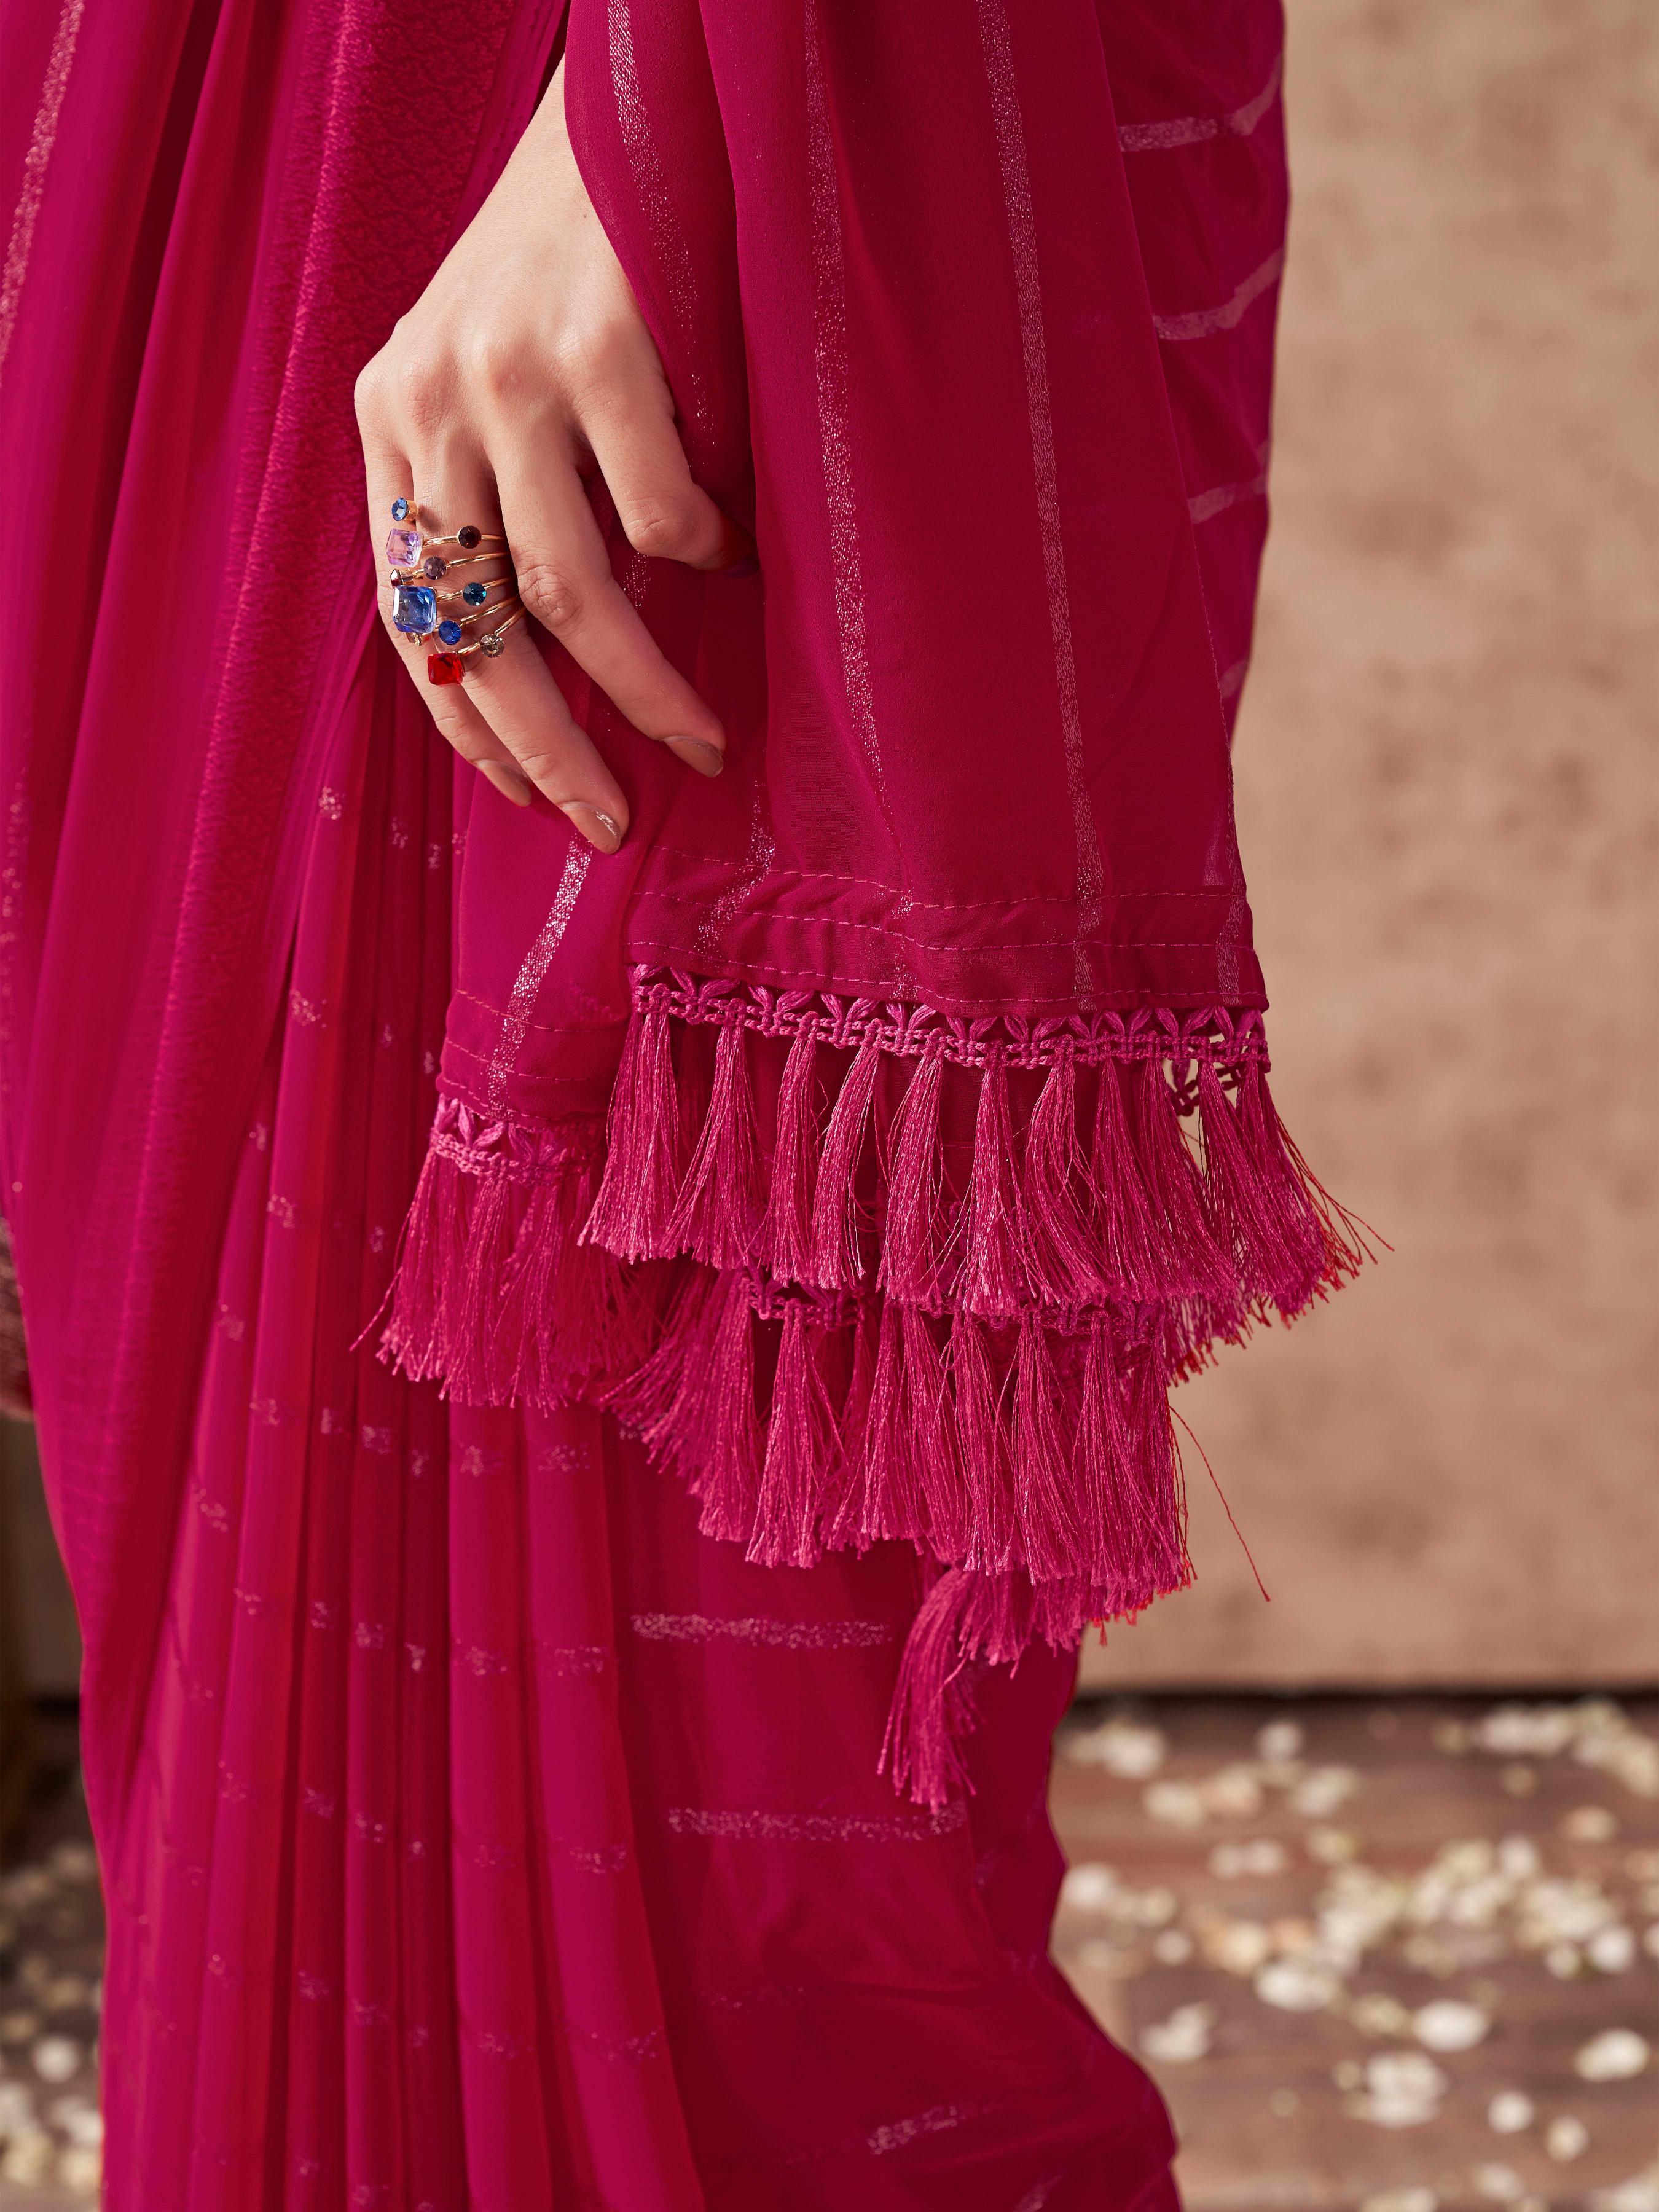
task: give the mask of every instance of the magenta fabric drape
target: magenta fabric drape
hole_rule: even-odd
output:
[[[951,2205],[966,2210],[1167,2202],[1167,2126],[1145,2080],[1092,2029],[1043,1960],[1055,1869],[1041,1784],[1078,1621],[1184,1569],[1158,1460],[1166,1376],[1262,1304],[1297,1305],[1333,1272],[1256,1121],[1261,994],[1231,838],[1224,726],[1249,653],[1283,197],[1274,7],[752,10],[726,23],[676,5],[577,0],[571,103],[584,167],[656,330],[705,480],[757,522],[764,576],[750,586],[617,560],[661,637],[714,696],[737,740],[714,813],[560,669],[629,785],[639,834],[617,863],[582,865],[562,830],[459,783],[373,624],[349,386],[492,179],[544,84],[560,27],[555,0],[0,0],[0,465],[34,593],[0,708],[0,1195],[15,1234],[50,1497],[86,1636],[85,1769],[112,1911],[106,2057],[110,2204],[126,2208]],[[1029,1128],[1066,1034],[1085,1115],[1176,1061],[1207,1130],[1243,1132],[1227,1219],[1155,1149],[1133,1164],[1148,1296],[1127,1297],[1078,1218],[1092,1334],[1055,1328],[1052,1300],[891,1299],[915,1361],[956,1325],[992,1376],[994,1467],[1012,1449],[1021,1352],[1076,1391],[1087,1345],[1109,1361],[1122,1492],[1095,1501],[1142,1553],[1052,1561],[1050,1637],[1012,1674],[977,1666],[962,1790],[896,1794],[874,1767],[918,1616],[958,1577],[997,1592],[979,1649],[1032,1631],[1033,1559],[866,1517],[820,1558],[818,1481],[848,1471],[850,1403],[885,1196],[878,1171],[916,1060],[825,1008],[795,999],[765,1036],[730,1011],[787,998],[799,960],[845,1009],[892,1003],[939,1018],[940,1205],[960,1204],[983,1101],[1006,1095],[1017,1173],[1063,1225],[1082,1186],[1033,1167]],[[757,1158],[771,1161],[787,1091],[805,1160],[864,1046],[871,1121],[837,1139],[854,1213],[852,1287],[752,1255],[744,1176],[665,1253],[690,1161],[674,1158],[665,1217],[573,1243],[605,1175],[604,1120],[629,1036],[635,1069],[751,1086]],[[639,1376],[698,1301],[753,1336],[757,1397],[688,1439],[699,1504],[595,1401],[649,1431]],[[519,1363],[444,1401],[358,1340],[386,1293],[422,1156],[459,1281],[483,1285],[489,1342],[447,1338],[442,1283],[404,1314],[406,1366]],[[709,1542],[709,1468],[752,1449],[775,1371],[798,1390],[797,1551]],[[1060,1021],[998,1075],[972,1038]],[[1158,1275],[1170,1201],[1205,1285]],[[954,936],[938,917],[980,900],[1008,918]],[[530,1291],[571,1286],[565,1327],[544,1330]]]

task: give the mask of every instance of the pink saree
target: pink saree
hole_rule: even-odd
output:
[[[0,290],[0,475],[35,581],[0,724],[0,1141],[52,1504],[85,1631],[84,1759],[111,1913],[104,2067],[114,2212],[939,2206],[974,2212],[1168,2205],[1170,2135],[1156,2092],[1090,2021],[1046,1957],[1059,1865],[1044,1808],[1048,1747],[1084,1624],[1133,1610],[1188,1577],[1165,1389],[1211,1346],[1321,1296],[1358,1255],[1273,1115],[1225,761],[1262,541],[1273,314],[1285,216],[1276,3],[981,0],[974,9],[574,0],[568,99],[583,171],[663,351],[698,477],[757,531],[763,576],[708,581],[615,549],[618,575],[733,733],[727,775],[694,791],[552,658],[628,787],[635,830],[614,861],[587,861],[551,813],[520,817],[452,763],[374,623],[349,387],[491,182],[544,83],[563,26],[556,0],[0,0],[0,204],[13,210]],[[989,519],[996,562],[963,560]]]

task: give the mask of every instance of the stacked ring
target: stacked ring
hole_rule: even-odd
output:
[[[392,618],[395,628],[412,639],[435,638],[437,648],[428,654],[428,679],[438,686],[460,682],[471,655],[494,658],[502,651],[505,635],[524,615],[512,573],[469,580],[458,590],[440,592],[435,586],[453,570],[506,559],[506,553],[481,549],[506,546],[506,539],[468,524],[453,533],[427,536],[421,528],[418,507],[402,497],[392,503],[392,528],[385,544],[393,596]],[[487,623],[483,633],[468,641],[467,629]],[[436,550],[451,545],[459,549],[453,556]]]

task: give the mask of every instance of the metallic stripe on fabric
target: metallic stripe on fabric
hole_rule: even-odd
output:
[[[1158,337],[1166,342],[1199,339],[1235,327],[1255,301],[1275,283],[1284,265],[1284,252],[1281,246],[1244,278],[1226,302],[1174,315],[1154,315],[1153,321]]]
[[[609,56],[619,126],[633,179],[667,283],[670,303],[684,341],[694,336],[698,290],[692,257],[677,215],[641,88],[634,46],[630,0],[609,0],[607,16]],[[682,350],[684,397],[695,424],[702,428],[708,418],[706,396],[690,342]]]
[[[21,188],[15,212],[3,271],[0,277],[0,380],[11,344],[32,251],[35,228],[84,12],[85,0],[64,0],[48,60],[40,100],[23,166]]]
[[[978,17],[1002,178],[1009,239],[1014,264],[1037,501],[1077,866],[1077,934],[1081,939],[1099,927],[1103,884],[1102,860],[1088,794],[1060,511],[1037,242],[1024,125],[1014,71],[1006,11],[1002,0],[978,0]],[[1092,1000],[1092,981],[1081,944],[1077,954],[1077,990],[1085,1008]]]
[[[1232,507],[1265,495],[1268,482],[1268,471],[1265,467],[1253,479],[1214,487],[1188,498],[1188,511],[1194,525],[1200,525]]]
[[[506,1107],[506,1081],[514,1070],[526,1035],[536,998],[564,935],[587,872],[592,850],[573,831],[560,884],[550,909],[518,973],[489,1068],[489,1095],[492,1109]]]
[[[805,54],[815,306],[815,367],[836,617],[846,696],[884,812],[888,809],[870,672],[863,566],[852,469],[845,270],[839,196],[822,50],[818,0],[805,0]]]
[[[774,1841],[902,1843],[931,1840],[965,1826],[968,1817],[968,1806],[959,1802],[937,1811],[908,1817],[815,1814],[670,1807],[664,1814],[666,1826],[673,1833],[713,1838]]]
[[[632,1615],[630,1623],[636,1636],[653,1641],[694,1642],[726,1640],[797,1650],[875,1648],[898,1641],[901,1632],[895,1625],[878,1620],[852,1620],[801,1622],[760,1618],[719,1619],[698,1614],[681,1615],[650,1613]]]
[[[1282,56],[1276,59],[1265,87],[1248,102],[1228,113],[1119,125],[1119,144],[1125,153],[1175,149],[1224,136],[1249,137],[1271,108],[1281,84]]]

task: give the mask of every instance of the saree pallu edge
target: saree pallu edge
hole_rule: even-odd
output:
[[[617,580],[726,721],[732,750],[720,785],[685,790],[553,653],[581,715],[617,738],[636,824],[631,854],[597,861],[559,823],[477,809],[463,872],[459,963],[430,1152],[410,1217],[384,1342],[388,1357],[469,1403],[602,1402],[693,1488],[705,1531],[765,1564],[808,1567],[829,1548],[909,1542],[929,1582],[898,1684],[888,1750],[899,1784],[935,1806],[957,1786],[969,1658],[1010,1662],[1036,1636],[1061,1648],[1189,1580],[1182,1488],[1167,1391],[1221,1343],[1304,1310],[1362,1264],[1362,1234],[1308,1170],[1274,1111],[1226,762],[1255,581],[1282,198],[1276,9],[1194,9],[1152,26],[1127,10],[920,8],[896,22],[815,5],[746,17],[741,39],[685,1],[642,15],[616,0],[574,11],[566,100],[588,185],[668,365],[694,473],[757,532],[762,580],[705,580],[638,560],[610,527]],[[1240,506],[1246,532],[1201,577],[1197,526]],[[1131,198],[1125,152],[1200,152]],[[1200,301],[1153,310],[1146,268]],[[1158,344],[1209,352],[1209,371],[1161,364]],[[1114,94],[1161,118],[1119,125]],[[1218,460],[1242,482],[1193,485]]]

